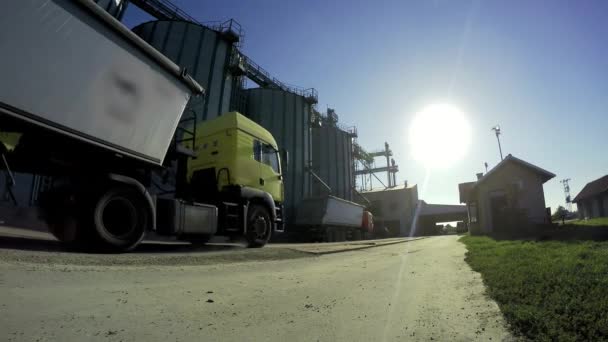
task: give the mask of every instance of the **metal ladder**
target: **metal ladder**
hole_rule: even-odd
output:
[[[152,179],[152,184],[159,190],[158,195],[174,194],[180,189],[184,189],[186,185],[185,179],[187,171],[187,166],[188,158],[196,158],[196,136],[197,116],[193,109],[186,109],[177,126],[173,137],[173,141],[167,155],[173,156],[165,158],[164,171],[159,175],[160,183]],[[175,177],[176,181],[174,185],[167,185],[168,180],[171,175]],[[175,162],[178,164],[173,164]]]
[[[4,169],[5,173],[5,192],[3,195],[3,200],[7,200],[10,199],[15,205],[19,205],[13,192],[13,188],[16,183],[13,172],[11,170],[7,160],[4,153],[2,153],[1,156],[2,165]]]
[[[165,20],[177,20],[188,21],[200,24],[202,24],[192,17],[171,2],[167,0],[129,0],[130,4],[131,3],[158,19]]]
[[[225,230],[231,232],[239,232],[241,228],[240,221],[243,219],[242,206],[237,203],[227,202],[222,202],[224,212],[223,219],[224,220],[223,225]]]
[[[182,116],[178,124],[174,137],[174,150],[178,153],[187,155],[191,157],[195,157],[196,143],[196,137],[197,119],[196,112],[192,109],[187,109]],[[183,143],[187,143],[190,142],[189,148],[185,147]]]

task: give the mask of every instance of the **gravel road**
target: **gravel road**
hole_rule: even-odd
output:
[[[180,255],[170,263],[147,262],[141,255],[131,256],[134,262],[115,264],[71,262],[81,257],[102,259],[106,256],[50,253],[54,258],[45,258],[43,251],[0,249],[0,328],[8,341],[282,341],[362,341],[437,340],[466,341],[511,340],[497,305],[486,298],[479,274],[472,272],[464,261],[465,247],[453,236],[443,236],[357,251],[317,256],[292,251],[285,260],[278,260],[286,250],[265,248],[253,253],[279,253],[273,257],[245,262],[248,250],[243,251],[242,259],[224,263],[229,257],[202,264],[183,261],[189,256]]]

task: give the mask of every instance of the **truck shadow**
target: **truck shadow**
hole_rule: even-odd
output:
[[[0,236],[0,249],[14,249],[34,251],[41,251],[54,252],[65,251],[64,247],[57,241],[45,240],[32,238],[22,237]]]
[[[235,243],[213,243],[205,245],[195,245],[185,242],[145,241],[130,253],[144,254],[167,253],[202,253],[243,249],[246,246]],[[20,250],[42,252],[56,253],[58,252],[80,254],[91,254],[82,251],[72,250],[68,248],[57,240],[52,240],[29,237],[0,236],[0,249]]]

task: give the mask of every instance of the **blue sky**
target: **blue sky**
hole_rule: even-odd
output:
[[[545,184],[546,201],[553,209],[563,202],[563,190],[559,179],[570,178],[573,196],[588,182],[608,173],[608,22],[608,1],[457,1],[449,0],[393,1],[216,1],[174,0],[176,4],[200,21],[235,18],[246,31],[244,52],[284,82],[317,89],[319,93],[319,108],[334,107],[344,124],[358,126],[360,144],[369,149],[382,148],[384,140],[390,143],[400,168],[397,180],[422,184],[425,176],[425,168],[412,158],[407,141],[408,126],[415,113],[431,103],[449,103],[458,107],[466,114],[472,129],[472,144],[464,158],[449,168],[431,171],[428,184],[421,197],[431,203],[458,203],[457,183],[475,180],[475,173],[483,171],[485,161],[492,167],[499,161],[496,139],[489,127],[499,123],[503,132],[501,139],[504,151],[555,173],[557,177]],[[146,18],[132,10],[127,13],[126,24],[132,25]]]

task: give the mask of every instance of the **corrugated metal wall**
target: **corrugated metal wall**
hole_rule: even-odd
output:
[[[197,97],[192,99],[189,107],[197,113],[198,120],[204,120],[214,118],[230,110],[230,99],[236,77],[232,76],[229,70],[229,65],[233,44],[221,33],[194,23],[179,21],[151,21],[132,28],[135,33],[180,66],[186,68],[189,74],[200,84],[205,88],[207,94],[203,97]]]
[[[331,187],[333,195],[352,202],[353,198],[352,190],[353,186],[353,176],[352,135],[333,126],[312,127],[312,168],[317,175],[326,183]],[[319,196],[326,193],[325,189],[317,182],[313,182],[312,192],[313,196]]]
[[[120,1],[112,0],[93,0],[95,3],[117,19],[121,20],[128,5],[128,0],[118,0]]]
[[[310,103],[303,97],[283,90],[255,88],[244,90],[247,97],[247,108],[244,114],[270,131],[275,138],[280,148],[285,149],[289,152],[289,163],[287,173],[285,177],[285,191],[286,199],[285,204],[287,223],[295,219],[295,209],[302,199],[310,196],[311,186],[309,173],[304,169],[310,164],[310,117],[312,108]]]

